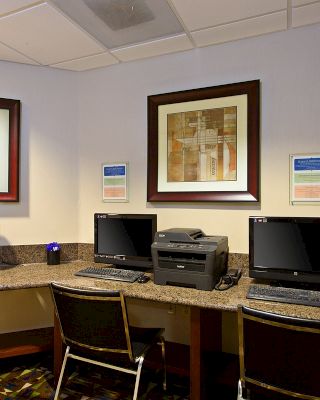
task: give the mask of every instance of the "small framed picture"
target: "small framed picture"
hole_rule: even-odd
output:
[[[103,202],[128,202],[128,162],[119,162],[117,163],[105,163],[102,165],[103,197]]]

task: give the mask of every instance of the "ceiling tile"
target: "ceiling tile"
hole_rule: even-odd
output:
[[[184,33],[182,26],[166,0],[58,0],[51,0],[55,5],[73,20],[75,21],[107,48],[112,49],[118,48],[159,39],[159,38],[177,35]]]
[[[72,23],[54,8],[46,3],[0,18],[0,38],[3,43],[33,59],[44,65],[48,65],[73,59],[100,53],[106,50],[83,31]]]
[[[192,49],[193,46],[187,35],[184,34],[173,37],[154,41],[147,43],[137,45],[112,51],[110,52],[113,54],[121,61],[130,61],[150,57],[182,51]]]
[[[315,1],[313,0],[291,0],[291,3],[292,7],[293,7],[309,4]]]
[[[31,5],[35,3],[39,3],[39,1],[31,0],[1,0],[0,3],[0,16],[7,13],[12,12],[17,10]]]
[[[51,65],[51,67],[65,69],[75,71],[83,71],[112,65],[118,63],[119,61],[109,53],[102,53],[102,54],[86,57],[79,59],[65,62]]]
[[[320,2],[319,2],[311,4],[295,8],[292,9],[292,25],[293,27],[297,27],[311,24],[320,22]]]
[[[287,13],[283,11],[280,12],[254,18],[251,18],[247,20],[224,25],[195,32],[191,34],[197,46],[204,46],[250,37],[272,32],[283,30],[287,29]]]
[[[28,64],[39,65],[39,64],[32,60],[13,50],[6,46],[1,43],[0,44],[0,60]]]
[[[177,0],[0,0],[0,60],[37,65],[48,65],[53,67],[75,71],[83,71],[133,60],[137,60],[191,49],[259,35],[320,22],[320,0]],[[123,21],[123,11],[129,11],[130,18]],[[169,11],[168,16],[161,20],[164,14]],[[114,24],[120,22],[120,26]]]
[[[223,24],[273,12],[287,9],[287,0],[219,0],[197,0],[195,5],[195,0],[171,0],[171,1],[178,12],[187,28],[191,31],[198,30]]]

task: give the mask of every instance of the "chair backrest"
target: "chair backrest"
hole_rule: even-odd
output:
[[[132,353],[125,299],[121,291],[99,290],[87,290],[68,287],[55,283],[50,284],[55,307],[56,314],[60,324],[61,333],[64,343],[72,348],[85,351],[93,351],[102,353],[121,353],[127,355],[131,361],[133,359]]]
[[[319,364],[320,360],[320,321],[296,318],[256,310],[241,306],[238,310],[239,344],[240,368],[240,379],[248,387],[252,386],[265,388],[281,394],[304,399],[313,399],[320,398]]]

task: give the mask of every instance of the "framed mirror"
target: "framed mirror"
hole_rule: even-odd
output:
[[[20,126],[20,101],[16,100],[0,98],[0,202],[15,202],[19,200],[19,148]]]

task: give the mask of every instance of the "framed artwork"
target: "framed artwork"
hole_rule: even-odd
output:
[[[259,104],[260,80],[250,81],[156,95],[148,96],[148,177],[147,200],[151,202],[192,202],[196,201],[217,202],[259,202]]]
[[[20,101],[16,100],[0,98],[0,202],[15,202],[19,201],[19,151],[20,129]]]
[[[103,196],[103,201],[108,202],[128,202],[128,163],[118,162],[120,163],[104,163],[102,166],[102,174]]]

